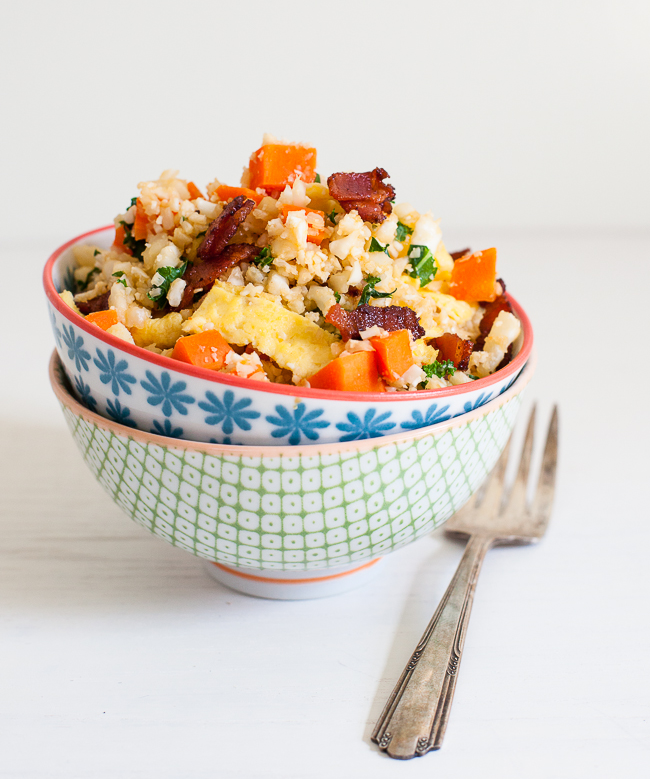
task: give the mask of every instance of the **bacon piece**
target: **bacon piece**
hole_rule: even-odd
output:
[[[433,339],[432,343],[439,353],[437,360],[442,363],[447,360],[451,360],[456,370],[463,371],[467,370],[469,363],[469,359],[475,344],[470,340],[463,340],[458,335],[450,333],[445,333],[441,336]]]
[[[211,257],[196,265],[189,265],[182,277],[186,282],[181,303],[172,310],[178,310],[190,307],[195,293],[199,290],[206,292],[212,287],[216,279],[226,270],[244,261],[250,261],[260,253],[260,249],[252,244],[229,244],[220,254]]]
[[[341,308],[340,304],[335,304],[328,311],[325,321],[335,326],[340,331],[342,340],[346,341],[352,338],[359,338],[361,332],[376,325],[389,332],[406,329],[410,330],[415,340],[422,338],[425,334],[424,329],[420,326],[418,317],[412,309],[404,306],[392,306],[384,307],[365,305],[358,306],[354,311],[348,311]]]
[[[497,317],[501,311],[513,312],[512,306],[503,293],[492,302],[484,303],[485,311],[479,326],[481,334],[484,338],[488,336]]]
[[[239,226],[255,207],[255,202],[241,195],[228,202],[222,212],[211,224],[203,241],[198,249],[198,257],[203,261],[221,254],[230,240],[235,234]]]
[[[451,252],[450,255],[454,260],[459,259],[459,258],[471,253],[471,249],[469,247],[455,252]]]
[[[108,310],[109,290],[101,295],[86,301],[75,301],[77,307],[82,314],[85,315],[99,311]]]
[[[361,173],[334,173],[328,179],[328,186],[331,194],[341,205],[346,212],[356,210],[364,221],[376,223],[381,223],[392,210],[391,201],[395,195],[395,191],[392,185],[384,183],[383,179],[388,178],[388,173],[382,168],[376,168],[372,171]]]

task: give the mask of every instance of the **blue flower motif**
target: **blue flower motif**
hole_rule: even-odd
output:
[[[75,387],[81,400],[87,408],[94,412],[96,411],[97,402],[92,395],[90,387],[86,385],[81,377],[75,375],[74,381]]]
[[[499,395],[503,394],[505,392],[511,387],[515,380],[516,376],[515,375],[508,383],[504,385],[502,389],[500,390]]]
[[[57,346],[61,347],[61,333],[57,326],[56,319],[54,315],[53,311],[50,310],[50,316],[51,324]]]
[[[114,405],[110,398],[107,402],[106,412],[108,416],[118,423],[122,425],[134,428],[138,428],[135,423],[130,417],[130,409],[121,405],[118,399],[116,399]]]
[[[158,420],[154,420],[152,433],[168,437],[179,438],[182,436],[183,432],[182,428],[178,427],[173,427],[169,419],[164,419],[164,425],[161,425]]]
[[[280,405],[276,405],[275,410],[278,416],[266,416],[266,420],[278,429],[272,431],[272,437],[277,438],[289,436],[289,445],[296,445],[300,442],[302,435],[313,441],[319,439],[319,433],[315,430],[328,427],[331,422],[316,419],[324,413],[322,409],[313,410],[306,414],[306,407],[304,403],[299,403],[292,413]]]
[[[476,409],[488,402],[492,396],[492,392],[485,392],[480,394],[474,402],[468,400],[464,405],[464,411],[460,413],[467,413]],[[459,416],[460,414],[455,415]]]
[[[377,411],[373,408],[369,408],[366,412],[362,420],[357,414],[348,411],[347,418],[349,423],[338,423],[335,427],[339,430],[346,432],[346,434],[340,438],[341,442],[379,437],[389,430],[395,427],[395,423],[387,421],[393,413],[387,412],[375,416]]]
[[[109,349],[106,357],[100,349],[96,349],[97,357],[93,360],[100,372],[100,380],[105,384],[110,384],[112,392],[115,396],[119,396],[120,388],[128,395],[133,394],[129,384],[134,384],[136,381],[135,377],[126,372],[128,365],[127,361],[123,359],[116,362],[114,351]]]
[[[227,435],[233,434],[235,424],[240,428],[247,431],[251,429],[250,419],[256,419],[260,417],[260,413],[248,408],[253,401],[249,398],[244,398],[234,403],[235,395],[230,389],[224,393],[223,401],[219,400],[212,391],[206,391],[206,400],[198,403],[201,409],[210,413],[205,419],[206,424],[215,425],[222,423],[222,431]]]
[[[147,381],[140,381],[141,386],[150,394],[146,401],[151,405],[156,406],[162,404],[162,413],[167,417],[171,416],[173,409],[182,415],[188,415],[186,405],[195,402],[195,398],[183,392],[186,388],[186,382],[178,381],[172,384],[170,373],[164,371],[158,380],[151,371],[146,371]]]
[[[92,356],[83,348],[84,342],[83,337],[75,335],[74,327],[70,324],[67,330],[65,323],[63,326],[63,341],[68,351],[68,358],[75,361],[75,366],[78,371],[82,369],[86,371],[90,370],[88,364]]]
[[[413,430],[417,429],[450,419],[452,415],[446,413],[449,408],[449,404],[439,408],[435,403],[428,408],[424,417],[419,410],[413,410],[411,419],[401,423],[401,428]]]

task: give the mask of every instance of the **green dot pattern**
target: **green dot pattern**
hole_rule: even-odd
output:
[[[400,443],[376,444],[375,449],[334,453],[316,453],[312,456],[251,457],[239,455],[213,455],[200,451],[141,442],[99,427],[63,406],[64,415],[84,459],[105,490],[134,521],[171,544],[206,559],[252,569],[300,570],[335,567],[382,556],[432,531],[459,509],[482,483],[500,455],[512,429],[522,398],[518,395],[478,419],[439,434],[428,434]]]

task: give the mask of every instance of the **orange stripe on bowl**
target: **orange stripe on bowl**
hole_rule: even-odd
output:
[[[241,571],[230,568],[214,561],[210,561],[212,565],[227,573],[249,580],[259,582],[273,584],[307,584],[337,579],[355,573],[372,566],[379,562],[380,558],[378,558],[351,570],[334,574],[324,576],[305,579],[279,579],[248,574]]]

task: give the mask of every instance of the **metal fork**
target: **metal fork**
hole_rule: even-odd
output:
[[[558,410],[555,406],[553,412],[547,436],[538,485],[532,504],[527,503],[527,490],[534,433],[535,407],[531,413],[517,475],[509,495],[504,495],[504,480],[510,443],[506,447],[485,486],[470,502],[446,523],[446,533],[456,537],[468,538],[466,549],[453,578],[433,617],[403,672],[386,705],[371,737],[392,758],[410,759],[441,747],[450,712],[476,585],[482,562],[487,551],[494,545],[527,544],[539,541],[546,529],[551,513],[554,492],[558,444]]]

